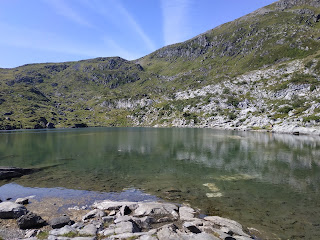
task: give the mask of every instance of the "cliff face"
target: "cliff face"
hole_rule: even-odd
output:
[[[320,119],[320,106],[318,101],[320,92],[319,76],[320,70],[320,1],[300,0],[281,0],[238,19],[208,31],[185,42],[164,47],[138,60],[130,61],[119,58],[100,58],[75,62],[52,64],[39,64],[27,65],[13,69],[0,69],[0,128],[32,128],[36,125],[44,126],[51,123],[59,127],[66,127],[81,123],[90,126],[177,126],[270,129],[284,131],[317,131]]]

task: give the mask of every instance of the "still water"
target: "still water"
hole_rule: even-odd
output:
[[[0,199],[1,197],[1,186],[4,188],[13,182],[25,187],[40,188],[54,188],[58,187],[99,192],[121,192],[132,189],[172,202],[189,204],[193,207],[199,208],[203,214],[218,215],[236,220],[248,227],[260,230],[269,238],[294,239],[320,239],[320,137],[296,136],[266,133],[226,131],[207,129],[182,129],[128,128],[88,128],[86,129],[61,129],[41,131],[29,130],[0,133],[0,165],[7,166],[43,168],[39,172],[9,181],[0,181]]]

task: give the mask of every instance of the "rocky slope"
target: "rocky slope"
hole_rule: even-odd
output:
[[[103,58],[56,64],[37,64],[27,65],[13,69],[0,69],[0,129],[60,127],[105,126],[148,126],[209,127],[248,129],[262,129],[282,132],[319,134],[320,128],[319,78],[320,68],[320,2],[316,0],[281,0],[234,21],[222,25],[185,42],[164,47],[136,61],[129,61],[119,58]]]

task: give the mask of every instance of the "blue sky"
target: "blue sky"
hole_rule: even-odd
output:
[[[0,67],[14,67],[29,63],[73,61],[97,57],[104,57],[119,56],[129,60],[136,59],[146,55],[166,45],[184,41],[226,22],[231,21],[275,1],[276,0],[0,0],[0,30],[1,34],[0,41]]]

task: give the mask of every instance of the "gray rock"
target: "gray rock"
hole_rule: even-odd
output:
[[[181,239],[178,233],[177,234],[177,229],[178,229],[176,225],[172,224],[168,224],[160,228],[158,232],[157,231],[157,236],[159,240],[172,240]]]
[[[149,202],[145,203],[140,203],[138,204],[138,208],[134,211],[133,215],[136,216],[146,216],[165,215],[172,215],[172,212],[174,212],[178,211],[178,207],[176,205],[168,203],[163,203],[153,202],[147,203]]]
[[[25,234],[25,238],[27,238],[36,237],[36,236],[40,231],[41,230],[32,229],[31,230],[27,230]]]
[[[118,217],[114,220],[114,224],[115,222],[116,224],[122,222],[132,221],[132,217],[130,216],[120,216]]]
[[[38,228],[44,226],[46,223],[41,217],[31,212],[30,212],[25,215],[23,215],[17,219],[17,223],[20,229],[25,229]]]
[[[192,234],[182,234],[180,235],[180,239],[187,240],[220,240],[220,239],[210,234],[204,233],[194,234],[190,233]]]
[[[135,217],[134,216],[133,221],[138,224],[138,226],[142,229],[149,229],[151,228],[151,224],[154,223],[155,223],[155,219],[151,217],[147,216],[140,218]]]
[[[7,202],[1,202],[0,205],[0,218],[5,219],[15,219],[20,217],[21,216],[26,214],[27,213],[27,209],[22,205],[11,202],[5,201]]]
[[[115,219],[115,217],[113,216],[105,216],[107,217],[102,217],[103,222],[106,223],[110,223],[114,221]]]
[[[111,201],[108,200],[100,202],[95,202],[93,205],[93,207],[98,209],[105,210],[118,210],[123,206],[127,206],[132,210],[136,209],[138,205],[137,202],[123,202]]]
[[[67,234],[72,232],[73,233],[77,233],[76,229],[68,225],[65,226],[59,229],[54,229],[49,232],[50,235],[59,236]]]
[[[69,217],[67,216],[59,216],[61,217],[57,217],[50,220],[49,223],[50,226],[55,229],[57,228],[61,228],[66,225],[70,225],[71,223],[71,221]]]
[[[131,222],[127,221],[128,222],[120,222],[116,224],[115,233],[118,234],[127,233],[131,233],[140,232],[141,231],[139,227],[135,222]]]
[[[25,205],[29,203],[29,198],[20,198],[16,199],[15,203]]]
[[[115,229],[113,228],[108,228],[100,232],[100,235],[108,236],[116,234],[115,233]]]
[[[78,234],[85,235],[93,236],[97,234],[98,230],[96,226],[92,224],[89,224],[87,225],[82,229],[78,232],[80,233]]]
[[[119,211],[121,216],[129,215],[132,211],[131,210],[128,206],[124,205],[119,209]]]
[[[80,229],[84,227],[85,225],[85,224],[81,222],[77,222],[73,224],[70,226],[76,229]]]
[[[74,237],[76,238],[72,238],[72,240],[95,240],[98,238],[94,237]]]
[[[102,218],[103,217],[106,215],[105,212],[99,209],[95,209],[89,212],[85,215],[82,218],[83,221],[87,221],[86,220],[98,217]]]
[[[0,167],[0,180],[7,179],[15,178],[16,177],[20,177],[26,174],[33,172],[33,170],[31,169],[27,169],[12,167]]]
[[[189,221],[194,219],[195,217],[196,211],[192,208],[184,206],[179,208],[179,215],[181,220],[185,221]]]
[[[138,240],[159,240],[157,238],[151,235],[143,235],[139,237]]]
[[[231,231],[236,234],[241,236],[250,237],[248,234],[244,233],[243,229],[241,224],[233,220],[228,219],[216,216],[208,216],[204,218],[206,220],[212,222],[212,223],[221,227],[225,227],[229,230],[225,230],[227,234]]]

